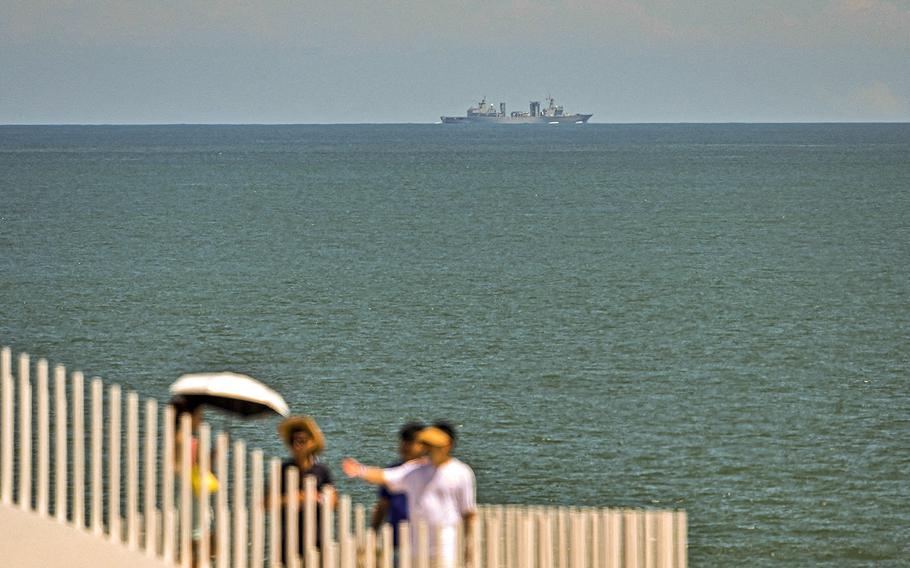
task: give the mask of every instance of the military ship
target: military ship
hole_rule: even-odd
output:
[[[485,97],[474,107],[469,108],[465,116],[440,116],[442,124],[486,123],[493,124],[550,124],[573,123],[578,124],[585,123],[591,118],[592,114],[567,114],[562,105],[556,105],[554,98],[549,96],[545,98],[549,105],[542,109],[539,101],[530,101],[529,111],[514,111],[509,114],[506,113],[506,103],[500,101],[498,110],[492,103],[486,102]]]

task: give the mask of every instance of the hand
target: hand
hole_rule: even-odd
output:
[[[343,459],[341,464],[343,472],[350,478],[362,477],[365,467],[355,459],[349,457]]]

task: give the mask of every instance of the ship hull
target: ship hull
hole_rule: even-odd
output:
[[[591,118],[592,114],[572,114],[574,115],[554,116],[462,116],[457,117],[445,116],[440,117],[443,124],[558,124],[568,124],[585,123]]]

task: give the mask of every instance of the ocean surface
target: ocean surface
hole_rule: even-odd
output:
[[[679,508],[688,510],[692,566],[908,566],[910,544],[910,124],[691,125],[448,127],[440,125],[0,127],[0,343],[164,400],[173,379],[185,372],[230,369],[256,376],[284,394],[294,411],[315,416],[329,439],[325,460],[339,477],[342,455],[380,464],[394,460],[395,431],[405,419],[449,419],[461,429],[457,453],[476,470],[479,500],[490,503]],[[275,420],[244,422],[211,415],[216,423],[276,456],[284,451],[274,435]],[[339,478],[340,487],[363,503],[373,503],[371,489]]]

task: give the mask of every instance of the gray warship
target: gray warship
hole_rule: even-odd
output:
[[[514,111],[509,114],[506,113],[506,103],[500,101],[498,110],[492,103],[486,102],[485,97],[474,107],[469,108],[465,116],[440,116],[442,124],[486,123],[493,124],[561,124],[565,123],[580,124],[585,123],[591,118],[592,114],[567,114],[562,105],[556,105],[554,98],[549,96],[545,98],[549,105],[542,109],[539,101],[530,101],[529,111]]]

